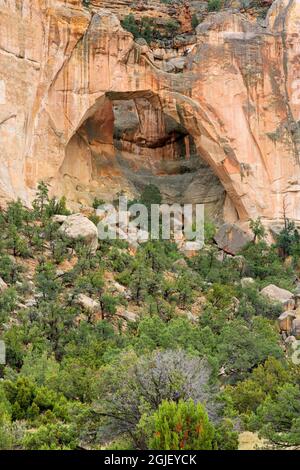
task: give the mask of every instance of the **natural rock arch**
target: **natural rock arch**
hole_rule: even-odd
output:
[[[21,13],[8,4],[0,15],[0,22],[8,22],[10,17],[21,28],[27,27],[29,41],[18,45],[18,36],[7,40],[6,53],[0,56],[6,91],[3,120],[0,124],[0,136],[5,145],[1,154],[5,175],[0,176],[0,198],[21,197],[31,201],[38,181],[42,179],[51,182],[54,192],[58,191],[60,170],[64,160],[67,147],[74,134],[109,94],[149,93],[158,98],[162,111],[184,127],[193,140],[198,152],[209,164],[222,183],[241,220],[262,216],[266,222],[282,219],[282,201],[288,198],[288,217],[300,221],[299,125],[300,101],[295,99],[299,77],[296,46],[299,39],[297,21],[300,6],[298,1],[277,0],[270,10],[264,27],[250,22],[242,15],[229,12],[217,13],[198,26],[196,44],[186,57],[185,66],[181,73],[167,73],[160,67],[147,46],[134,43],[132,36],[121,28],[119,21],[110,11],[94,8],[92,13],[82,8],[80,0],[69,2],[56,2],[52,9],[41,8],[39,2],[33,2]],[[16,63],[23,66],[15,69]]]
[[[267,201],[262,201],[261,196],[257,190],[257,179],[262,187],[266,186],[267,178],[263,164],[258,167],[255,174],[250,166],[239,161],[233,150],[220,135],[216,126],[214,112],[196,95],[191,97],[193,83],[200,78],[192,72],[186,73],[184,77],[163,72],[155,67],[149,57],[148,48],[134,43],[130,34],[121,29],[117,18],[103,10],[94,16],[82,40],[77,45],[70,58],[60,70],[50,88],[44,110],[41,114],[39,125],[48,126],[50,141],[47,145],[55,155],[51,157],[51,169],[44,163],[38,165],[40,150],[36,147],[33,152],[35,160],[32,166],[40,166],[39,176],[44,173],[45,178],[53,182],[55,193],[61,186],[58,171],[64,159],[65,150],[70,140],[83,123],[100,108],[108,97],[127,99],[133,96],[149,97],[160,106],[164,113],[182,125],[193,138],[198,152],[211,167],[222,183],[228,196],[226,200],[232,214],[236,211],[240,220],[246,220],[263,212],[264,207],[269,205]],[[59,136],[59,143],[53,143],[57,136]],[[36,184],[35,177],[32,182]]]
[[[80,143],[74,141],[78,131],[84,124],[91,139],[93,133],[98,132],[98,141],[102,143],[102,153],[104,171],[101,176],[107,177],[117,171],[113,163],[115,157],[113,135],[114,117],[112,101],[147,99],[158,112],[157,116],[149,117],[149,125],[156,124],[155,117],[159,121],[158,115],[165,114],[183,129],[187,136],[191,137],[195,146],[194,152],[210,166],[221,182],[227,194],[227,205],[231,216],[241,220],[247,220],[249,216],[249,210],[239,195],[239,179],[236,183],[232,178],[233,169],[240,177],[241,169],[238,163],[232,155],[211,138],[202,124],[203,120],[203,112],[196,103],[186,97],[170,93],[160,96],[149,90],[139,90],[135,91],[111,91],[98,98],[95,102],[87,111],[70,138],[65,148],[67,153],[73,153],[69,162],[64,159],[59,170],[62,177],[65,172],[74,174],[75,184],[88,185],[91,177],[91,161],[87,162],[85,157],[80,166]],[[66,189],[60,179],[56,177],[58,184],[64,193]],[[71,198],[74,191],[74,184],[70,193]],[[82,146],[86,146],[81,136]],[[206,187],[209,196],[210,188]],[[95,185],[90,188],[95,191]]]
[[[88,110],[75,133],[71,137],[66,148],[66,155],[59,170],[60,178],[56,178],[63,193],[67,193],[69,199],[76,194],[76,188],[80,188],[77,192],[77,198],[88,205],[88,199],[93,196],[113,199],[120,189],[127,190],[132,196],[145,185],[150,183],[155,184],[160,188],[166,202],[204,202],[209,212],[224,219],[222,213],[225,196],[225,192],[218,179],[197,150],[193,136],[188,132],[179,116],[171,116],[171,110],[164,106],[159,96],[149,91],[109,92]]]

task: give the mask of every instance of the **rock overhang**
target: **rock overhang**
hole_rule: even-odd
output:
[[[40,51],[36,56],[35,66],[39,65],[41,72],[32,79],[30,71],[34,65],[26,62],[28,70],[16,66],[17,74],[6,72],[5,89],[13,90],[16,80],[23,79],[30,97],[23,95],[17,104],[11,96],[0,107],[0,118],[13,111],[18,117],[17,122],[1,125],[2,143],[9,151],[2,153],[2,165],[7,168],[0,178],[2,199],[20,196],[31,200],[38,180],[44,179],[51,183],[54,193],[64,193],[65,189],[59,175],[69,142],[88,117],[94,115],[107,99],[130,99],[138,97],[156,101],[166,115],[183,127],[193,139],[199,153],[221,181],[231,205],[236,211],[240,222],[259,216],[266,220],[281,220],[283,200],[288,197],[289,217],[300,221],[298,205],[299,192],[291,190],[291,178],[298,181],[299,171],[297,140],[291,130],[298,122],[299,105],[295,99],[295,88],[298,82],[297,55],[291,46],[295,41],[295,22],[290,11],[297,17],[299,6],[297,2],[275,1],[268,15],[265,28],[251,23],[242,15],[224,11],[210,16],[197,29],[197,43],[187,56],[187,67],[180,73],[168,73],[157,66],[148,47],[134,43],[132,35],[121,28],[118,18],[109,11],[93,7],[92,14],[82,7],[80,2],[56,2],[56,10],[42,10],[36,2],[29,2],[29,11],[33,11],[38,24],[44,27],[35,29]],[[283,135],[278,140],[270,138],[285,121],[287,123]],[[4,63],[26,59],[9,57],[1,49],[0,58]],[[19,38],[7,37],[8,49],[14,50]],[[25,56],[32,57],[37,49],[37,44],[29,44]],[[44,30],[48,38],[48,46],[44,40]],[[13,15],[20,15],[9,6]],[[30,14],[25,22],[30,26]],[[283,41],[282,32],[283,26],[286,34]]]

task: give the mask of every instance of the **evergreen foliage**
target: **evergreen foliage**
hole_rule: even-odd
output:
[[[87,448],[136,449],[146,448],[159,449],[237,449],[237,430],[245,429],[257,432],[271,448],[299,447],[299,401],[300,367],[291,361],[292,349],[283,342],[277,327],[277,319],[283,307],[267,300],[260,293],[261,288],[270,283],[295,291],[299,267],[299,235],[294,225],[287,221],[273,246],[266,242],[265,231],[260,220],[252,221],[253,239],[236,258],[227,256],[221,261],[213,241],[215,226],[206,222],[206,245],[194,258],[186,258],[170,241],[152,241],[142,243],[134,254],[123,240],[102,241],[95,255],[80,240],[71,245],[60,233],[52,218],[55,213],[68,214],[66,201],[50,199],[48,185],[40,182],[32,210],[26,208],[19,199],[0,211],[0,275],[3,287],[0,293],[0,338],[6,345],[6,364],[0,366],[0,449],[73,449],[80,445]],[[147,185],[140,198],[147,205],[161,202],[161,194],[155,186]],[[92,309],[77,301],[82,293],[98,308]],[[240,280],[251,275],[253,282],[245,287]]]

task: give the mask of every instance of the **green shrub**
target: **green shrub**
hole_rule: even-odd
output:
[[[10,405],[6,397],[2,385],[0,388],[0,450],[7,450],[12,448],[13,442],[13,438],[11,430],[11,418],[10,411],[11,413]]]
[[[171,18],[166,24],[166,28],[169,33],[169,34],[173,35],[178,31],[180,27],[179,23],[175,20],[171,20]]]
[[[23,441],[23,445],[26,450],[71,450],[76,448],[76,433],[74,429],[71,425],[67,424],[58,423],[56,424],[51,424],[43,425],[33,432],[28,432],[26,433]]]
[[[121,22],[122,27],[133,34],[134,38],[137,38],[139,34],[139,30],[138,25],[133,14],[131,12],[130,14],[125,16],[123,20]]]
[[[60,200],[54,197],[50,199],[48,204],[46,208],[46,216],[49,218],[56,214],[65,215],[69,215],[72,213],[67,209],[66,204],[66,198],[64,197],[63,196]]]
[[[251,428],[255,430],[260,429],[259,435],[267,440],[272,448],[278,448],[285,449],[294,447],[298,448],[300,444],[300,390],[299,385],[295,385],[287,383],[278,388],[277,394],[273,399],[269,394],[265,400],[258,408],[254,417],[253,415],[250,424]]]
[[[195,29],[199,24],[199,22],[198,18],[196,14],[193,14],[192,17],[191,23],[193,28]]]
[[[156,30],[155,25],[153,25],[153,20],[149,17],[143,17],[140,22],[137,22],[133,14],[131,13],[125,17],[121,22],[123,28],[132,33],[135,39],[140,38],[144,38],[149,44],[153,40],[154,36],[158,34]]]
[[[8,320],[8,316],[12,313],[15,308],[17,304],[17,293],[15,289],[11,287],[10,287],[3,291],[5,292],[0,293],[0,322],[4,322]]]
[[[158,409],[153,415],[153,435],[150,437],[148,447],[152,450],[212,450],[213,446],[213,440],[215,431],[213,426],[210,422],[207,414],[204,408],[200,403],[196,404],[191,399],[185,402],[181,400],[177,403],[173,401],[164,400],[161,404]]]
[[[153,184],[148,184],[144,189],[141,194],[140,201],[148,207],[152,204],[161,204],[162,200],[162,197],[159,188]]]
[[[97,198],[94,198],[93,203],[92,205],[95,210],[99,208],[98,207],[105,204],[105,201],[103,199],[99,198],[95,197]]]
[[[208,11],[212,12],[215,11],[220,11],[220,10],[222,6],[222,0],[208,0]]]

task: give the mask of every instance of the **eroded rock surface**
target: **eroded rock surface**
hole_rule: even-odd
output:
[[[223,250],[223,251],[232,255],[237,255],[245,245],[250,242],[253,237],[246,232],[239,228],[237,225],[233,224],[226,223],[221,226],[217,232],[214,238],[219,248]]]
[[[285,289],[280,288],[275,285],[271,284],[261,289],[261,294],[268,298],[270,301],[281,303],[288,310],[293,310],[295,305],[295,300],[294,302],[293,294],[289,291]]]
[[[150,49],[148,45],[135,43],[132,35],[121,27],[118,13],[128,2],[94,2],[90,8],[85,8],[80,0],[26,0],[22,2],[0,1],[0,197],[2,202],[19,196],[30,204],[39,179],[50,183],[54,194],[65,194],[78,207],[91,204],[94,197],[107,196],[112,199],[121,188],[133,195],[139,191],[137,180],[161,182],[166,200],[177,199],[181,202],[210,202],[225,221],[241,223],[259,215],[267,223],[281,220],[284,203],[289,218],[300,220],[299,124],[300,104],[299,35],[300,3],[296,0],[276,0],[272,5],[265,20],[257,22],[249,15],[229,10],[207,15],[196,29],[192,46],[177,45],[177,65],[174,71],[174,50]],[[188,7],[181,21],[176,12],[182,33],[190,31]],[[132,107],[126,123],[118,112],[118,107]]]

